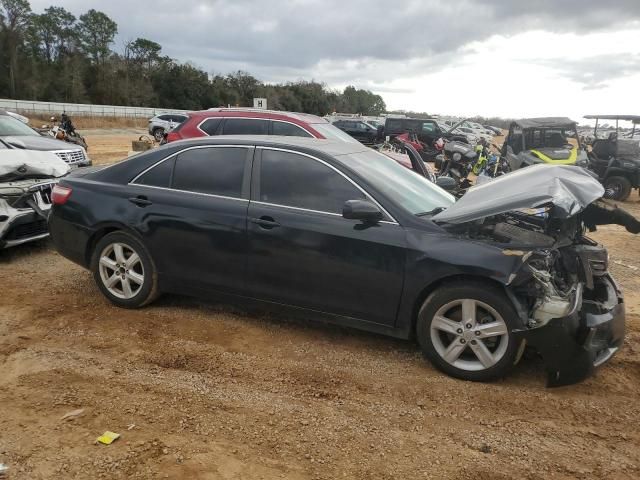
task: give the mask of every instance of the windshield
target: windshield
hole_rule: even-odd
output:
[[[429,212],[437,213],[436,209],[445,209],[455,202],[455,198],[451,195],[425,178],[402,166],[395,161],[378,152],[370,150],[346,155],[341,157],[345,164],[368,181],[378,190],[392,199],[412,214],[423,214]]]
[[[25,124],[14,118],[10,116],[6,115],[0,115],[0,136],[39,136],[39,134]]]
[[[313,128],[327,139],[332,140],[337,140],[350,143],[360,143],[352,137],[346,133],[334,126],[328,123],[317,123],[312,125]]]

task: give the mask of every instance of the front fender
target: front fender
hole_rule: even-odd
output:
[[[417,303],[423,299],[426,291],[430,291],[434,286],[446,279],[464,276],[485,279],[507,288],[523,266],[523,254],[514,254],[495,245],[453,236],[449,234],[407,230],[408,248],[404,288],[399,311],[397,327],[410,333]],[[513,306],[519,310],[518,305]]]

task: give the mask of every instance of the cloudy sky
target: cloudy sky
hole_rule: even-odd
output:
[[[121,51],[124,41],[143,36],[162,44],[164,53],[181,61],[189,61],[209,72],[226,73],[241,68],[270,83],[314,78],[338,89],[350,84],[382,94],[389,108],[457,115],[494,115],[508,117],[567,115],[579,120],[586,113],[617,113],[640,114],[640,0],[348,0],[156,0],[152,2],[137,0],[66,0],[61,4],[78,16],[91,7],[105,12],[119,24],[119,34],[114,48]],[[32,9],[38,12],[53,3],[46,0],[31,0]]]

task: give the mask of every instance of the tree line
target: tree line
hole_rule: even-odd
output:
[[[253,97],[267,98],[269,108],[304,112],[323,115],[333,111],[374,115],[384,112],[386,107],[382,97],[369,91],[349,86],[342,91],[333,90],[316,81],[300,81],[281,84],[266,84],[245,71],[239,71],[225,75],[208,73],[189,63],[182,63],[163,54],[161,45],[147,38],[137,38],[125,42],[121,53],[112,49],[118,30],[117,23],[104,13],[91,9],[77,18],[63,7],[51,6],[39,14],[32,11],[28,0],[0,0],[0,97],[5,98],[61,102],[103,104],[195,110],[221,106],[251,106]]]

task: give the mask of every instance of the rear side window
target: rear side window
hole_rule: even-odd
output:
[[[347,200],[362,199],[366,198],[362,192],[340,174],[324,164],[308,157],[286,152],[263,150],[260,171],[260,182],[259,193],[260,201],[280,205],[332,213],[341,214],[344,204]]]
[[[247,148],[199,148],[184,151],[177,156],[172,180],[172,188],[179,190],[238,198],[241,198],[243,178],[247,156]]]
[[[171,179],[175,161],[175,157],[173,157],[160,163],[153,167],[136,180],[137,185],[138,184],[158,187],[169,188],[171,184]]]
[[[290,123],[283,122],[277,121],[272,121],[272,134],[275,135],[288,136],[307,137],[311,137],[313,136],[298,126]]]
[[[219,125],[222,119],[220,118],[210,118],[201,123],[203,124],[198,127],[207,134],[211,136],[215,135]]]
[[[268,135],[268,120],[236,118],[227,118],[223,127],[223,135]]]

